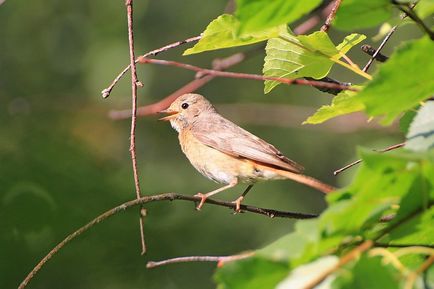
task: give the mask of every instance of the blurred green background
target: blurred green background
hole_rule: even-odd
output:
[[[135,197],[129,151],[129,120],[115,121],[107,117],[110,110],[130,108],[130,80],[126,76],[107,99],[102,99],[100,93],[129,61],[124,1],[81,0],[69,1],[5,1],[0,7],[0,288],[14,288],[46,253],[68,234],[102,212]],[[150,270],[144,268],[147,261],[187,255],[226,255],[260,247],[291,231],[293,222],[286,219],[273,219],[251,214],[233,215],[229,209],[205,205],[201,212],[195,212],[193,203],[166,202],[149,204],[145,227],[148,253],[140,257],[137,209],[133,209],[118,215],[95,227],[71,243],[49,262],[30,284],[30,288],[213,288],[212,275],[215,263],[177,264]],[[330,102],[331,97],[309,87],[281,86],[268,95],[263,95],[263,83],[248,80],[216,79],[198,91],[216,104],[224,115],[277,146],[289,157],[304,165],[307,173],[332,184],[345,185],[356,170],[350,170],[338,177],[332,175],[333,170],[355,159],[357,145],[374,148],[381,148],[401,141],[402,136],[396,128],[381,128],[359,115],[341,118],[318,126],[301,125],[302,121],[317,107]],[[139,118],[137,132],[137,150],[142,188],[145,194],[176,192],[192,195],[200,191],[205,192],[218,187],[194,170],[180,151],[176,134],[167,123],[156,122],[156,117]],[[208,23],[225,9],[226,1],[134,1],[136,52],[140,53],[201,33]],[[325,206],[322,194],[289,181],[258,184],[247,198],[246,203],[265,207],[318,214]],[[139,79],[145,84],[139,91],[139,104],[144,105],[161,99],[193,78],[193,73],[175,68],[139,66]],[[184,46],[158,56],[208,67],[213,58],[227,56],[242,49],[227,50],[186,57],[181,56]],[[255,73],[261,73],[264,54],[261,53],[231,70]],[[405,26],[396,33],[385,50],[385,55],[403,39],[420,34],[414,26]],[[333,76],[343,81],[361,82],[348,72],[334,68]],[[217,196],[227,200],[234,200],[245,187],[241,186]],[[350,54],[353,60],[362,65],[368,60],[356,47]],[[346,34],[332,30],[331,35],[337,44]],[[372,37],[377,31],[363,31]]]

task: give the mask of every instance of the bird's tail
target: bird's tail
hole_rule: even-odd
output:
[[[301,174],[288,171],[274,168],[258,164],[255,165],[259,167],[260,168],[266,170],[270,170],[281,176],[303,184],[313,188],[322,192],[326,194],[331,192],[337,190],[336,188],[330,185],[324,183],[312,177]]]

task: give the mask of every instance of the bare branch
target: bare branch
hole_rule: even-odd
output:
[[[334,171],[333,173],[335,176],[353,166],[358,164],[362,162],[362,159],[359,159],[339,169]],[[374,150],[374,151],[382,153],[403,147],[405,144],[405,142],[397,144],[396,144],[380,150]]]
[[[241,254],[226,256],[194,256],[178,257],[164,260],[160,261],[149,261],[146,265],[147,268],[153,268],[170,264],[178,263],[193,262],[218,262],[218,265],[221,265],[223,263],[243,259],[253,256],[256,253],[252,252],[247,252]]]
[[[142,55],[141,57],[148,57],[155,56],[162,52],[164,52],[173,48],[175,48],[181,45],[193,42],[195,42],[201,39],[201,35],[189,38],[169,44],[157,49],[153,50]],[[124,76],[126,72],[130,69],[131,65],[126,66],[124,69],[112,82],[108,87],[101,91],[102,97],[107,98],[110,94],[114,87],[120,79]],[[138,59],[137,58],[135,61],[136,65],[138,61]]]
[[[289,85],[293,84],[300,85],[305,85],[335,89],[348,90],[353,91],[357,91],[360,89],[339,84],[321,81],[301,79],[293,79],[273,77],[269,77],[256,74],[238,73],[233,72],[229,72],[207,69],[192,65],[173,61],[154,59],[144,58],[140,58],[138,62],[144,64],[148,63],[166,66],[172,66],[194,71],[199,72],[203,75],[212,75],[217,77],[221,77],[243,79],[248,79],[262,81],[268,80],[275,81],[285,84]]]
[[[133,0],[126,0],[125,4],[127,9],[128,32],[129,46],[130,59],[131,75],[132,97],[132,106],[131,111],[132,115],[131,120],[130,143],[130,149],[129,149],[131,157],[136,194],[136,198],[139,199],[141,198],[141,191],[139,179],[138,174],[136,154],[135,143],[135,138],[137,106],[137,87],[138,83],[136,69],[134,50],[133,20]],[[139,217],[140,234],[141,244],[141,254],[143,255],[146,251],[146,247],[144,233],[144,218],[146,214],[146,210],[142,207],[139,211],[140,216]]]
[[[69,235],[57,245],[35,266],[18,287],[18,289],[24,289],[32,279],[47,262],[67,244],[74,239],[94,226],[119,213],[136,206],[159,201],[169,201],[180,200],[192,202],[201,202],[201,197],[190,196],[173,193],[162,194],[142,197],[122,204],[103,213]],[[307,219],[316,218],[318,215],[275,210],[241,204],[241,212],[249,212],[266,216],[272,218],[277,217],[281,218],[302,219]],[[211,199],[206,199],[205,202],[209,204],[233,209],[237,208],[235,203]]]
[[[336,15],[337,11],[338,10],[340,5],[342,1],[343,0],[335,0],[334,4],[324,24],[321,28],[321,31],[327,32],[330,27],[332,22]]]
[[[146,106],[138,107],[138,115],[143,116],[155,114],[162,110],[167,108],[174,100],[183,94],[193,92],[204,85],[211,80],[216,77],[212,75],[207,75],[195,79],[182,87],[163,99],[155,103]],[[226,58],[220,59],[215,59],[213,62],[213,69],[218,70],[224,70],[243,61],[246,57],[246,53],[236,53]],[[116,120],[128,118],[132,115],[131,114],[130,110],[121,110],[119,111],[110,111],[109,117]]]

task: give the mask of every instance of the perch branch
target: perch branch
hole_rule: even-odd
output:
[[[239,73],[222,71],[207,69],[192,65],[173,61],[154,59],[144,58],[140,58],[138,63],[148,63],[166,66],[172,66],[194,71],[201,73],[203,75],[212,75],[217,77],[221,77],[241,79],[248,79],[262,81],[268,80],[272,81],[276,81],[285,84],[289,85],[293,84],[302,85],[306,85],[318,87],[323,87],[333,89],[340,89],[345,90],[358,91],[358,89],[344,85],[333,83],[328,82],[311,80],[301,79],[293,79],[273,77],[269,77],[256,74]]]
[[[359,159],[339,169],[334,171],[333,173],[335,176],[353,166],[358,164],[362,162],[362,159]],[[374,150],[374,151],[382,153],[403,147],[405,144],[405,142],[397,144],[396,144],[380,150]]]
[[[130,59],[131,75],[132,97],[131,120],[130,143],[130,147],[129,149],[131,157],[132,163],[134,181],[136,194],[136,198],[139,199],[141,198],[141,191],[139,179],[138,174],[136,153],[135,142],[135,136],[137,113],[137,87],[138,83],[136,69],[134,50],[133,20],[133,0],[126,0],[125,4],[127,9],[128,34],[129,46]],[[142,256],[146,251],[146,247],[144,233],[144,218],[146,214],[146,210],[142,207],[139,211],[139,223],[140,229],[141,251]]]
[[[340,5],[342,1],[343,0],[335,0],[335,1],[329,15],[328,16],[324,24],[321,28],[321,31],[327,32],[329,29],[334,18],[335,18],[337,11],[338,10]]]
[[[218,266],[221,266],[224,262],[228,262],[247,258],[253,256],[255,252],[247,252],[241,254],[226,256],[192,256],[180,257],[172,258],[160,261],[150,261],[146,264],[146,268],[153,268],[170,264],[178,263],[193,262],[218,262]]]
[[[162,52],[164,52],[173,48],[175,48],[181,45],[193,42],[200,40],[201,36],[199,36],[201,35],[189,38],[169,44],[157,49],[153,50],[142,55],[141,57],[148,57],[155,56]],[[101,92],[103,98],[107,98],[110,94],[114,87],[130,68],[131,64],[124,68],[124,70],[120,73],[119,73],[117,77],[113,80],[111,84]],[[139,62],[136,58],[135,63]]]
[[[142,197],[142,198],[129,201],[122,204],[103,213],[68,236],[58,244],[42,259],[39,262],[26,277],[19,286],[18,289],[24,289],[32,279],[49,260],[67,244],[74,239],[91,228],[95,225],[104,221],[110,217],[133,207],[153,202],[164,201],[169,201],[180,200],[192,202],[201,202],[201,197],[190,196],[173,193],[162,194]],[[241,212],[249,212],[266,216],[272,218],[277,217],[282,218],[307,219],[316,218],[318,215],[283,211],[263,208],[241,204]],[[235,209],[236,207],[235,203],[211,199],[206,199],[205,203],[228,208]]]

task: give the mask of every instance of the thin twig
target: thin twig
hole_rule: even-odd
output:
[[[389,248],[404,248],[417,246],[430,248],[434,248],[434,244],[393,244],[387,243],[375,242],[374,247]]]
[[[163,99],[155,103],[145,106],[139,107],[137,112],[138,116],[142,116],[155,114],[168,107],[175,99],[184,94],[192,92],[203,86],[203,85],[212,80],[216,76],[210,75],[206,75],[195,79],[182,87]],[[220,59],[215,59],[213,62],[213,69],[218,70],[224,70],[243,61],[247,57],[246,53],[236,53],[226,58]],[[110,111],[109,117],[116,120],[128,118],[132,115],[130,110],[121,110],[119,111]]]
[[[140,58],[138,63],[148,63],[166,66],[170,66],[177,67],[198,72],[204,75],[212,75],[217,77],[221,77],[241,79],[248,79],[262,81],[268,80],[275,81],[289,85],[293,84],[302,85],[307,85],[311,86],[320,87],[330,88],[354,91],[359,91],[359,89],[339,84],[321,81],[301,79],[293,79],[273,77],[269,77],[261,75],[255,74],[239,73],[222,71],[207,69],[192,65],[178,62],[165,60],[144,58]]]
[[[130,208],[148,203],[162,201],[169,201],[180,200],[192,202],[201,202],[201,197],[190,196],[173,193],[166,193],[157,195],[145,196],[139,199],[132,200],[124,203],[103,213],[68,236],[57,245],[35,266],[18,287],[18,289],[24,289],[32,279],[47,262],[67,244],[71,241],[97,224],[102,222],[111,217]],[[302,219],[309,219],[318,217],[319,215],[290,212],[264,208],[241,204],[241,212],[249,212],[266,216],[272,218],[277,217],[281,218]],[[205,202],[213,205],[235,209],[236,207],[236,203],[210,199],[206,199]]]
[[[414,284],[415,283],[418,276],[419,275],[428,269],[434,262],[434,253],[432,256],[431,254],[423,264],[415,271],[409,274],[406,280],[405,284],[404,289],[412,289]]]
[[[359,159],[339,169],[334,171],[333,173],[335,176],[344,171],[362,162],[362,159]],[[382,153],[403,147],[405,144],[405,142],[397,144],[396,144],[380,150],[374,150],[374,151]]]
[[[172,258],[160,261],[150,261],[146,264],[146,268],[153,268],[170,264],[178,263],[195,262],[218,262],[219,267],[223,263],[238,260],[244,259],[252,256],[256,253],[252,252],[247,252],[241,254],[226,256],[192,256],[180,257]]]
[[[371,56],[374,56],[376,53],[375,60],[376,60],[380,62],[385,62],[390,58],[379,52],[377,52],[377,50],[370,45],[366,44],[365,44],[361,46],[361,50],[367,54]]]
[[[398,24],[391,28],[391,29],[387,34],[383,40],[378,48],[371,57],[363,69],[364,72],[367,72],[371,65],[385,45],[390,38],[396,30],[398,26]]]
[[[162,52],[164,52],[173,48],[175,48],[181,45],[193,42],[195,42],[201,39],[201,35],[197,36],[196,36],[172,43],[146,53],[141,56],[142,57],[148,57],[155,56]],[[107,98],[110,94],[114,87],[117,83],[125,74],[130,68],[132,64],[130,64],[120,73],[118,75],[112,82],[108,87],[101,91],[102,97]],[[138,59],[136,59],[135,61],[136,65],[138,63]]]
[[[387,34],[376,51],[373,54],[363,69],[364,72],[367,72],[369,68],[373,62],[377,57],[378,56],[385,45],[390,38],[397,29],[399,25],[398,23],[397,25],[393,26],[389,32]],[[404,13],[400,16],[401,22],[408,16],[408,14]],[[411,4],[409,8],[411,12],[412,10],[410,9],[414,8],[417,3],[416,3]]]
[[[302,289],[311,289],[315,287],[321,283],[331,274],[347,263],[357,258],[364,252],[369,249],[373,246],[374,242],[370,240],[367,240],[347,253],[347,254],[340,258],[339,262],[334,266],[330,268],[325,271],[319,276],[313,280],[307,285]]]
[[[125,4],[127,9],[128,33],[129,47],[130,59],[131,75],[132,97],[132,110],[131,108],[132,115],[131,120],[130,143],[130,149],[129,149],[131,156],[134,180],[136,194],[136,198],[139,199],[141,198],[141,192],[140,183],[138,175],[137,162],[135,144],[135,136],[137,113],[137,87],[138,83],[136,69],[134,50],[133,20],[133,0],[126,0]],[[140,216],[139,217],[140,234],[141,246],[141,255],[145,254],[146,248],[144,233],[144,219],[146,212],[142,207],[139,211]]]
[[[336,15],[338,9],[342,1],[343,0],[335,0],[334,4],[324,24],[321,28],[321,31],[326,32],[327,32],[330,27],[332,22]]]
[[[429,36],[431,40],[434,40],[434,31],[431,30],[424,22],[412,9],[415,5],[412,6],[407,3],[399,3],[394,1],[395,3],[402,12],[411,19],[418,24],[419,27]]]

